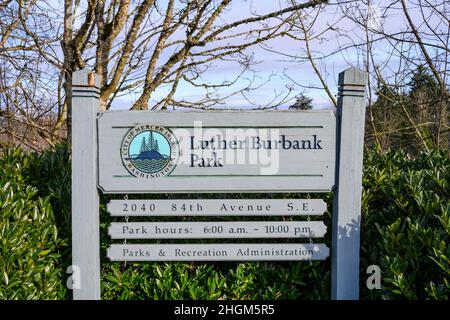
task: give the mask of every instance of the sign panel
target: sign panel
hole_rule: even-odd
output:
[[[118,244],[109,246],[107,253],[107,257],[113,261],[289,261],[312,260],[325,260],[329,255],[329,248],[324,244],[125,244]]]
[[[331,110],[305,112],[297,111],[210,111],[206,112],[126,111],[110,111],[99,114],[98,124],[99,187],[103,192],[108,193],[221,192],[329,192],[334,184],[335,175],[336,139],[336,118]]]
[[[108,232],[112,239],[207,239],[230,238],[320,238],[324,236],[326,232],[326,225],[321,221],[300,222],[296,221],[288,222],[266,221],[237,221],[235,222],[144,222],[122,223],[112,223]]]
[[[290,215],[294,216],[307,215],[321,215],[327,210],[325,202],[321,199],[195,199],[151,200],[111,200],[107,205],[107,211],[113,216],[281,216]]]
[[[74,72],[72,79],[72,103],[73,107],[72,146],[72,261],[83,275],[73,293],[74,300],[100,299],[100,280],[99,189],[106,193],[236,193],[251,192],[270,193],[334,191],[333,207],[331,299],[359,299],[361,202],[364,131],[366,73],[353,67],[339,74],[338,122],[332,111],[210,111],[206,112],[116,111],[100,112],[100,78],[86,69]],[[219,243],[215,244],[112,244],[107,251],[107,256],[114,261],[275,261],[324,260],[331,254],[326,244],[264,243]],[[109,234],[116,239],[260,238],[322,237],[327,230],[322,222],[245,222],[154,222],[112,223]],[[326,209],[323,200],[177,200],[113,200],[107,205],[112,216],[230,216],[321,215]]]

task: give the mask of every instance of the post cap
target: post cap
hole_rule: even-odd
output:
[[[368,74],[367,72],[357,68],[353,67],[347,69],[339,74],[339,78],[338,83],[341,86],[346,85],[365,86],[367,82],[368,78]]]
[[[72,77],[72,85],[74,86],[78,86],[91,87],[100,88],[100,76],[89,70],[89,69],[86,68],[81,70],[73,72]]]

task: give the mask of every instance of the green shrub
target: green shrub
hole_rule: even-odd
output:
[[[449,264],[450,158],[443,152],[425,153],[413,160],[401,152],[391,152],[381,155],[371,151],[366,154],[363,180],[361,258],[361,299],[449,299]],[[47,151],[40,155],[24,152],[19,149],[5,149],[0,162],[0,270],[5,270],[0,276],[0,299],[43,299],[70,298],[70,292],[65,287],[67,275],[65,271],[71,260],[69,243],[70,239],[70,154],[68,146],[61,146],[52,151]],[[111,242],[106,229],[112,219],[105,211],[105,204],[111,196],[104,196],[101,205],[101,216],[102,298],[107,299],[330,299],[330,261],[316,262],[194,263],[120,263],[108,261],[104,253]],[[373,264],[379,265],[382,273],[382,290],[368,290],[365,285],[367,267]],[[324,242],[330,245],[330,211],[322,218],[329,228]],[[331,211],[331,194],[314,195],[325,198]],[[298,194],[277,196],[304,197]],[[232,195],[238,197],[247,197],[247,195]]]
[[[17,149],[7,151],[0,163],[0,266],[1,273],[0,278],[0,299],[54,299],[64,296],[66,291],[61,281],[64,271],[60,268],[61,260],[61,249],[65,244],[59,235],[55,222],[52,207],[49,201],[49,197],[37,197],[38,189],[26,184],[26,179],[23,175],[24,170],[30,165],[32,158],[24,155],[22,151]]]
[[[70,228],[71,224],[71,167],[70,148],[66,145],[62,145],[53,150],[48,150],[39,155],[35,154],[31,155],[32,159],[31,163],[27,168],[25,173],[28,183],[39,189],[39,195],[44,196],[49,196],[59,227],[64,230],[64,235],[70,238],[71,232]]]
[[[450,248],[449,244],[450,224],[450,158],[443,152],[422,153],[417,159],[409,159],[404,152],[390,152],[381,156],[375,153],[368,153],[365,159],[362,231],[362,286],[365,296],[372,298],[397,299],[448,299],[450,295]],[[383,291],[375,290],[369,293],[365,286],[365,267],[372,264],[380,265],[383,278]]]

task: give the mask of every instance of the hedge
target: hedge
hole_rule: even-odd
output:
[[[450,159],[444,151],[434,151],[412,158],[400,151],[381,154],[369,150],[365,155],[363,185],[361,241],[361,299],[448,299],[450,291],[450,251],[449,242],[450,220]],[[63,145],[40,154],[26,152],[19,148],[1,150],[3,155],[0,159],[0,284],[0,299],[71,299],[71,291],[66,288],[67,275],[66,270],[71,260],[70,243],[70,147]],[[183,263],[120,263],[108,261],[104,254],[111,241],[107,234],[107,228],[112,218],[105,212],[105,205],[109,198],[104,196],[101,205],[102,299],[330,299],[330,261],[319,262]],[[382,290],[370,290],[366,288],[367,267],[374,264],[381,268]],[[260,195],[233,194],[229,197],[305,197],[300,194]],[[331,212],[332,194],[316,194],[311,197],[324,197]],[[330,211],[322,218],[330,229]],[[324,241],[330,246],[330,231]],[[184,195],[184,197],[195,197],[199,195]]]

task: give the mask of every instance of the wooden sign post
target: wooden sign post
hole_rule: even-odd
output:
[[[72,233],[73,265],[79,285],[73,288],[74,299],[100,299],[99,194],[202,193],[231,193],[242,192],[275,193],[293,192],[298,193],[334,192],[332,231],[332,299],[359,299],[359,235],[361,211],[362,154],[364,123],[364,91],[367,74],[353,67],[339,75],[339,102],[337,118],[331,110],[311,111],[216,111],[203,112],[115,111],[99,112],[99,78],[84,69],[73,74],[72,113]],[[300,261],[325,260],[331,251],[325,244],[312,242],[312,238],[323,238],[327,230],[322,221],[268,221],[261,218],[269,216],[321,216],[327,209],[323,199],[146,199],[132,200],[125,197],[109,201],[107,209],[113,217],[194,217],[198,216],[225,217],[261,217],[258,221],[142,222],[113,222],[108,229],[112,240],[127,239],[132,243],[122,244],[114,243],[107,249],[107,257],[113,261]],[[195,244],[133,243],[134,240],[195,239],[270,239],[310,239],[309,243],[221,243]]]
[[[99,78],[85,69],[73,74],[72,105],[72,206],[72,253],[73,277],[77,277],[78,287],[73,287],[73,298],[77,300],[100,300],[100,244],[99,221],[99,197],[97,187],[98,166],[97,161],[97,127],[96,120],[99,109]]]
[[[337,117],[338,125],[338,144],[336,172],[336,187],[334,191],[332,222],[332,299],[339,300],[354,300],[359,299],[359,274],[361,207],[363,156],[365,113],[365,86],[367,82],[367,73],[355,68],[351,68],[339,74],[339,91]]]

